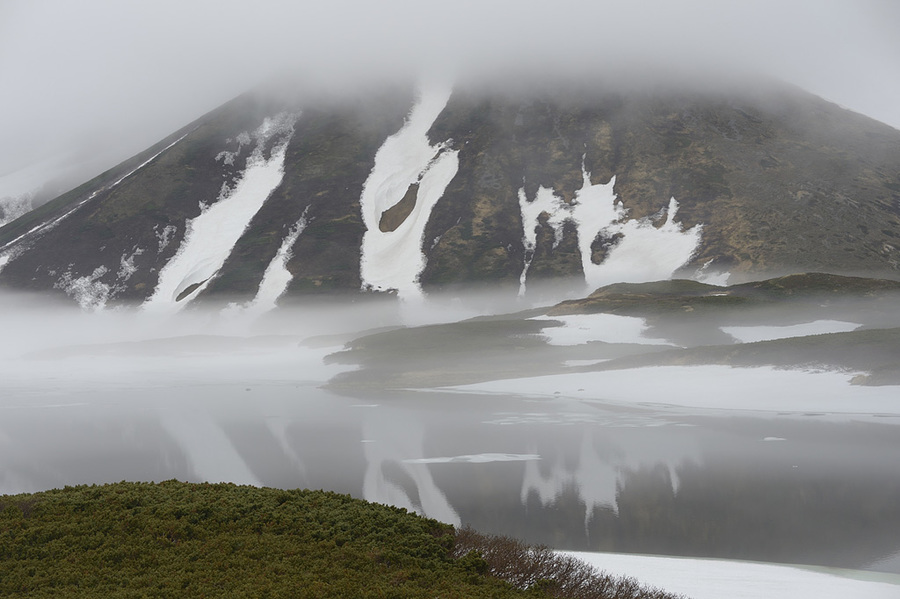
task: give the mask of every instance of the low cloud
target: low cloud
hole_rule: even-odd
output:
[[[589,79],[600,70],[619,74],[688,72],[716,79],[730,73],[760,72],[781,78],[900,128],[900,114],[893,99],[900,95],[900,44],[895,33],[900,11],[890,1],[799,0],[787,3],[770,0],[736,3],[689,0],[678,1],[521,3],[508,0],[440,2],[397,0],[373,3],[356,0],[304,3],[271,0],[252,3],[204,0],[188,3],[173,0],[127,3],[110,0],[21,2],[0,6],[0,71],[4,84],[4,109],[0,115],[0,176],[35,160],[63,152],[119,157],[139,150],[246,89],[290,71],[312,86],[341,89],[397,77],[432,76],[488,80],[510,73],[528,79],[550,75]]]

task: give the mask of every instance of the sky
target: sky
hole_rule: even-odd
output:
[[[297,72],[312,86],[353,86],[355,82],[424,73],[492,75],[518,69],[539,77],[542,72],[578,73],[597,65],[648,65],[662,70],[689,65],[701,72],[758,71],[788,81],[829,100],[900,128],[900,2],[889,0],[612,0],[460,0],[437,2],[429,0],[330,0],[326,1],[242,0],[0,0],[0,177],[36,161],[63,155],[117,161],[131,155],[240,93],[283,72]]]

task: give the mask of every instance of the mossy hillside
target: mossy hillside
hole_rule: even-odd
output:
[[[511,539],[486,537],[468,529],[460,539],[451,526],[394,508],[323,491],[283,490],[221,484],[192,484],[169,481],[157,484],[124,482],[110,485],[69,487],[28,495],[0,496],[0,593],[5,597],[390,597],[457,598],[552,597],[677,599],[674,595],[645,587],[633,579],[602,575],[568,557],[557,557],[547,548],[534,548]]]
[[[550,308],[444,324],[404,328],[363,335],[347,344],[344,350],[328,356],[328,362],[360,365],[359,369],[339,374],[328,383],[330,388],[351,394],[374,389],[426,388],[468,384],[484,381],[584,371],[668,364],[728,364],[738,366],[820,366],[860,370],[871,374],[856,381],[862,384],[887,384],[900,379],[900,347],[896,338],[900,281],[808,273],[721,288],[689,280],[671,280],[646,283],[620,283],[602,287],[584,299],[563,302]],[[688,349],[673,349],[673,345],[653,345],[593,342],[558,346],[548,345],[544,334],[563,324],[556,316],[608,313],[643,318],[649,327],[647,337],[660,337]],[[721,328],[727,326],[792,325],[830,319],[858,323],[863,327],[857,332],[823,335],[741,345]],[[569,366],[570,360],[611,360],[595,366]]]
[[[446,597],[517,596],[513,590],[496,580],[471,576],[447,556],[452,543],[452,527],[408,514],[404,510],[366,503],[344,496],[321,492],[272,490],[230,485],[183,484],[171,481],[156,485],[123,483],[98,487],[74,487],[26,496],[2,497],[1,527],[0,594],[7,597],[69,596],[74,597],[122,596],[347,597],[355,596]]]
[[[564,301],[548,310],[548,315],[585,314],[604,312],[616,314],[655,317],[689,314],[693,317],[710,316],[726,317],[739,312],[766,308],[779,309],[827,308],[832,303],[839,311],[843,303],[863,302],[871,307],[886,306],[900,299],[900,281],[847,276],[824,273],[801,273],[723,287],[678,279],[645,283],[619,283],[599,288],[585,298]]]
[[[345,349],[327,357],[325,362],[360,365],[360,369],[341,373],[328,382],[329,388],[352,394],[361,391],[368,393],[377,388],[400,389],[414,387],[435,387],[466,384],[499,379],[566,373],[565,360],[599,360],[652,351],[660,351],[665,348],[628,344],[593,343],[579,346],[548,348],[545,338],[540,334],[544,328],[563,324],[552,320],[532,320],[512,315],[507,317],[479,318],[453,323],[396,329],[363,336],[347,344]]]

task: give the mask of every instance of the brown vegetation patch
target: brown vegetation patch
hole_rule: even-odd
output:
[[[419,182],[411,183],[401,200],[382,213],[379,223],[379,230],[383,232],[393,232],[403,224],[412,212],[416,204],[419,187]]]

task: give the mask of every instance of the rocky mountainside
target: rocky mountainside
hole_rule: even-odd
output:
[[[526,293],[530,285],[565,278],[574,290],[591,290],[609,283],[650,281],[674,276],[718,283],[796,271],[861,272],[892,278],[900,272],[900,132],[785,85],[768,84],[728,92],[665,87],[512,91],[401,87],[326,102],[258,91],[239,97],[114,168],[0,228],[0,286],[68,294],[86,308],[116,303],[143,303],[147,309],[176,310],[190,303],[240,302],[264,308],[303,295],[391,291],[410,299],[432,290],[479,283],[501,284],[512,294]]]

